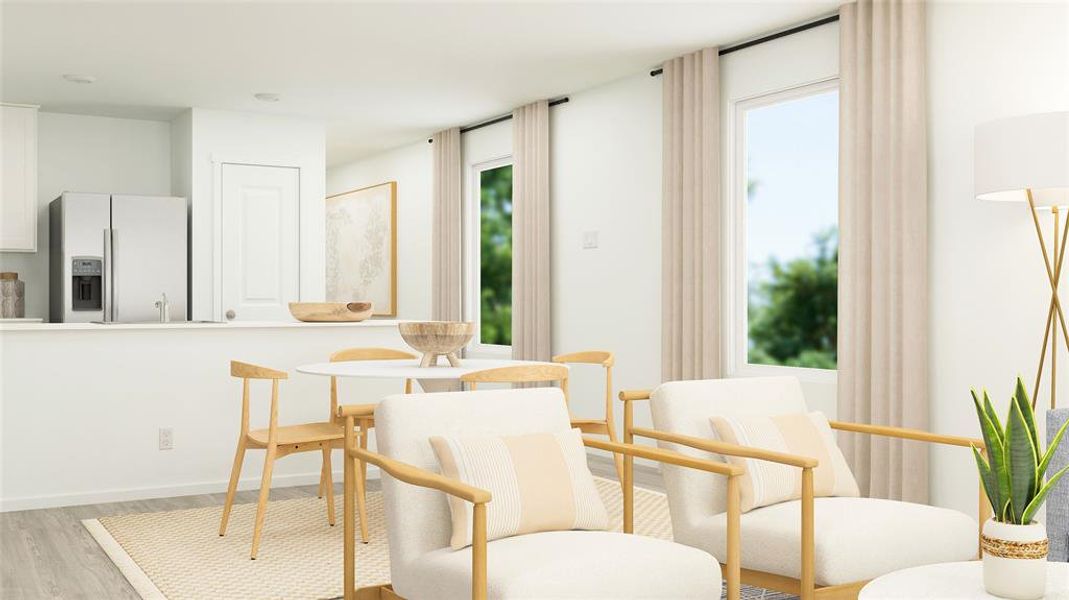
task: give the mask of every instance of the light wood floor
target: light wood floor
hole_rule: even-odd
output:
[[[96,600],[140,600],[137,594],[81,524],[81,520],[117,514],[156,512],[223,505],[225,493],[212,494],[4,513],[0,514],[0,598],[7,600],[33,600],[53,598]],[[635,465],[636,486],[663,491],[663,484],[656,468]],[[282,500],[316,495],[316,486],[272,488],[271,500]],[[612,461],[601,457],[590,456],[590,466],[595,475],[615,479]],[[256,502],[257,491],[238,492],[236,503]],[[371,480],[368,489],[378,489],[378,480]],[[340,484],[336,493],[341,494]]]

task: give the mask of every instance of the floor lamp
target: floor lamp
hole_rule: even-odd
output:
[[[1051,294],[1032,400],[1034,409],[1049,351],[1050,391],[1050,408],[1056,407],[1056,378],[1059,341],[1069,349],[1069,331],[1058,290],[1069,236],[1069,219],[1065,213],[1069,212],[1069,112],[1053,112],[1008,118],[979,125],[975,132],[974,175],[975,191],[977,199],[1027,203],[1045,265]],[[1049,244],[1040,221],[1040,211],[1049,210],[1054,217]]]

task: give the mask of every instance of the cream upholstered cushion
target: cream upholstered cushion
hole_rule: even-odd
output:
[[[867,580],[896,570],[928,564],[974,560],[977,554],[978,529],[975,520],[958,511],[919,504],[880,499],[828,497],[814,499],[815,537],[815,581],[818,586],[835,585]],[[754,510],[741,516],[741,563],[744,568],[795,578],[799,577],[801,561],[800,537],[801,501],[790,501]],[[697,526],[698,537],[705,541],[700,547],[725,561],[726,515],[720,514],[707,519]]]
[[[555,433],[536,433],[514,436],[431,437],[430,441],[444,476],[490,491],[493,500],[487,506],[487,539],[492,540],[535,532],[573,529],[602,530],[608,528],[608,516],[588,467],[580,430],[573,429]],[[473,504],[454,497],[448,497],[452,518],[451,548],[458,549],[471,545]]]
[[[612,532],[561,531],[538,533],[502,539],[488,543],[487,557],[488,595],[489,600],[538,599],[617,600],[621,599],[706,600],[720,598],[722,585],[719,564],[710,554],[691,547],[653,538]],[[408,600],[467,600],[471,598],[471,547],[456,551],[446,548],[427,553],[415,561],[411,567],[421,575],[407,582],[402,592],[394,581],[394,588]]]
[[[719,439],[733,444],[816,458],[819,464],[813,471],[814,496],[859,496],[858,486],[835,439],[826,417],[818,412],[762,416],[715,416],[710,419]],[[742,512],[747,512],[755,508],[801,498],[801,470],[795,467],[762,460],[728,456],[727,461],[744,468],[745,472],[740,478],[740,503]]]

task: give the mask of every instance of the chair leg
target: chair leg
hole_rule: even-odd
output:
[[[258,551],[270,489],[273,466],[277,453],[277,445],[270,445],[267,449],[267,454],[265,459],[254,528],[250,558],[255,561]]]
[[[324,495],[325,487],[325,471],[321,468],[321,475],[318,486],[317,493],[317,498],[322,499]]]
[[[358,461],[359,471],[354,478],[356,481],[356,488],[355,492],[360,524],[361,538],[363,543],[369,543],[368,519],[366,505],[366,463],[363,461]],[[366,427],[368,421],[361,421],[361,430],[359,436],[359,444],[362,449],[367,449],[367,443],[368,431]]]
[[[624,481],[623,472],[623,456],[618,453],[613,453],[613,457],[618,478],[618,480],[622,485]],[[618,440],[614,428],[611,423],[607,423],[607,435],[610,441],[616,443]]]
[[[226,532],[227,526],[243,463],[246,447],[246,441],[243,435],[239,440],[227,492],[220,524],[219,535],[224,536]]]
[[[335,511],[331,459],[332,448],[328,442],[324,447],[322,451],[323,455],[321,478],[321,487],[325,487],[327,500],[327,513],[328,523],[331,527],[335,525]]]
[[[370,420],[361,420],[360,427],[361,432],[359,438],[360,449],[367,450],[370,426]],[[366,480],[367,466],[366,462],[360,461],[360,475],[361,479],[364,483],[365,494],[366,496]]]

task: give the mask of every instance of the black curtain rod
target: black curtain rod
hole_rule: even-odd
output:
[[[801,32],[834,22],[839,21],[839,15],[837,14],[806,23],[758,38],[722,48],[718,51],[718,55],[721,56]],[[658,68],[650,71],[650,76],[657,76],[663,73],[663,68]]]
[[[460,133],[462,134],[512,119],[512,113],[503,115],[472,125],[467,126],[460,128]],[[548,106],[550,107],[569,102],[569,98],[566,96],[548,102]],[[428,143],[433,143],[433,139],[427,139]]]

